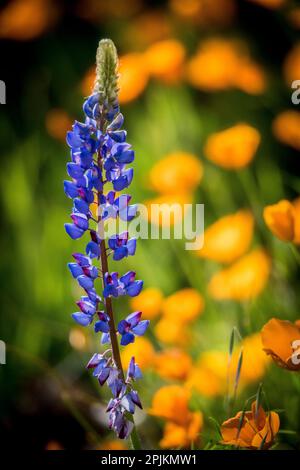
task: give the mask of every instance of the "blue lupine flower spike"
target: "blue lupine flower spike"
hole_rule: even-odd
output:
[[[125,377],[120,358],[120,345],[125,346],[135,340],[135,336],[143,336],[150,322],[141,318],[143,312],[135,312],[120,321],[116,329],[113,311],[112,298],[128,295],[132,297],[139,294],[143,286],[143,281],[137,280],[135,271],[130,271],[120,276],[117,272],[109,272],[108,263],[109,254],[116,262],[136,253],[136,238],[130,238],[128,232],[117,233],[110,237],[106,247],[104,221],[111,218],[129,222],[136,216],[137,205],[130,205],[131,196],[123,193],[116,198],[116,193],[128,188],[133,178],[133,169],[127,166],[134,162],[135,155],[131,145],[126,142],[127,133],[122,128],[125,119],[120,112],[118,100],[118,61],[116,49],[111,40],[101,40],[97,52],[96,80],[93,93],[84,101],[83,110],[85,117],[84,122],[75,121],[72,131],[68,132],[66,138],[70,151],[71,161],[67,163],[67,172],[70,179],[63,182],[65,194],[73,201],[71,221],[65,224],[66,233],[75,241],[88,233],[90,237],[85,244],[85,253],[77,252],[73,254],[74,261],[68,264],[71,274],[85,293],[77,303],[78,311],[72,314],[73,319],[83,327],[93,325],[94,332],[101,335],[101,344],[109,344],[109,348],[103,353],[94,353],[87,366],[102,386],[106,383],[113,395],[107,406],[109,417],[109,427],[114,430],[119,438],[127,438],[130,434],[134,448],[139,448],[139,442],[134,425],[133,417],[136,407],[143,408],[138,393],[133,388],[134,381],[143,377],[138,364],[132,357]],[[103,289],[101,296],[96,291],[96,280],[102,277]],[[97,203],[97,221],[90,207]],[[106,182],[112,186],[113,190],[105,192]]]

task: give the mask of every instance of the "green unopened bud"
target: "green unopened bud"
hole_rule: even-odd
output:
[[[110,106],[116,103],[118,96],[118,57],[116,48],[112,40],[108,39],[102,39],[99,43],[96,56],[96,76],[94,92],[100,92],[100,104],[106,103]]]

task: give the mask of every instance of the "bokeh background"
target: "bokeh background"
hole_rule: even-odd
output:
[[[300,407],[298,374],[280,368],[271,362],[261,348],[260,330],[272,316],[293,321],[299,319],[299,257],[296,244],[280,240],[267,228],[263,216],[265,206],[286,199],[298,202],[300,179],[296,170],[300,147],[300,111],[291,101],[291,82],[300,78],[300,7],[295,0],[175,0],[151,2],[140,0],[88,0],[66,1],[44,0],[15,0],[0,3],[1,78],[7,85],[7,104],[0,107],[1,197],[1,304],[0,337],[7,345],[7,365],[0,365],[2,445],[41,449],[93,449],[126,448],[127,444],[116,440],[105,427],[105,394],[84,367],[91,354],[101,348],[93,333],[74,325],[71,318],[78,292],[65,265],[84,243],[70,241],[63,230],[71,207],[61,187],[69,154],[64,138],[74,119],[82,119],[82,101],[92,90],[96,45],[103,36],[112,38],[120,55],[120,99],[129,139],[136,151],[135,176],[131,191],[135,202],[156,201],[205,203],[206,241],[203,252],[185,251],[182,240],[140,240],[136,256],[125,261],[121,270],[134,269],[145,284],[144,292],[137,300],[116,302],[117,316],[140,308],[151,321],[150,331],[121,355],[125,366],[132,351],[145,373],[139,389],[146,412],[136,417],[145,448],[180,447],[218,448],[218,424],[241,409],[263,382],[265,408],[276,409],[282,419],[276,449],[299,449]],[[236,369],[243,348],[243,363],[236,394],[234,390]],[[228,349],[233,330],[235,339],[232,357],[228,368]],[[174,422],[174,410],[180,410],[180,422]]]

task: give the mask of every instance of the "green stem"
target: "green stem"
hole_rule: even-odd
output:
[[[294,244],[292,243],[289,244],[289,245],[295,259],[299,266],[300,266],[300,254],[298,250]]]

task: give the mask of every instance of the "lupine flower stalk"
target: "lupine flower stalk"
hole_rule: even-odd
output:
[[[125,257],[134,255],[136,248],[136,238],[129,239],[128,231],[110,236],[106,247],[104,224],[108,219],[118,219],[129,222],[136,216],[137,205],[130,205],[131,196],[127,194],[117,195],[116,193],[126,189],[132,181],[133,169],[126,166],[134,161],[134,152],[126,140],[126,131],[121,129],[124,119],[119,109],[118,98],[118,61],[116,49],[112,41],[106,39],[100,41],[96,59],[96,79],[93,93],[84,101],[85,122],[74,122],[73,130],[67,133],[67,142],[71,150],[71,161],[67,165],[67,171],[72,180],[64,181],[64,189],[67,196],[73,200],[72,223],[65,224],[66,233],[75,240],[87,233],[91,236],[84,253],[73,253],[74,262],[68,264],[71,273],[85,293],[77,303],[80,310],[72,314],[73,319],[82,326],[93,325],[94,331],[102,334],[101,343],[108,346],[104,353],[96,352],[87,364],[87,368],[92,370],[100,385],[107,384],[112,395],[107,407],[110,428],[114,430],[119,438],[127,438],[130,434],[134,448],[138,448],[139,444],[134,425],[133,416],[136,406],[142,408],[140,399],[133,382],[143,376],[133,356],[125,375],[122,367],[119,342],[123,346],[133,342],[136,336],[144,335],[150,321],[140,319],[143,312],[134,312],[128,315],[116,325],[113,310],[112,298],[128,295],[132,297],[139,295],[144,282],[135,279],[135,272],[130,271],[121,276],[116,272],[109,272],[108,259],[111,255],[117,262]],[[100,296],[96,288],[98,278],[102,279],[102,292]],[[94,217],[90,206],[97,203],[97,218]],[[106,190],[107,185],[113,189]]]

